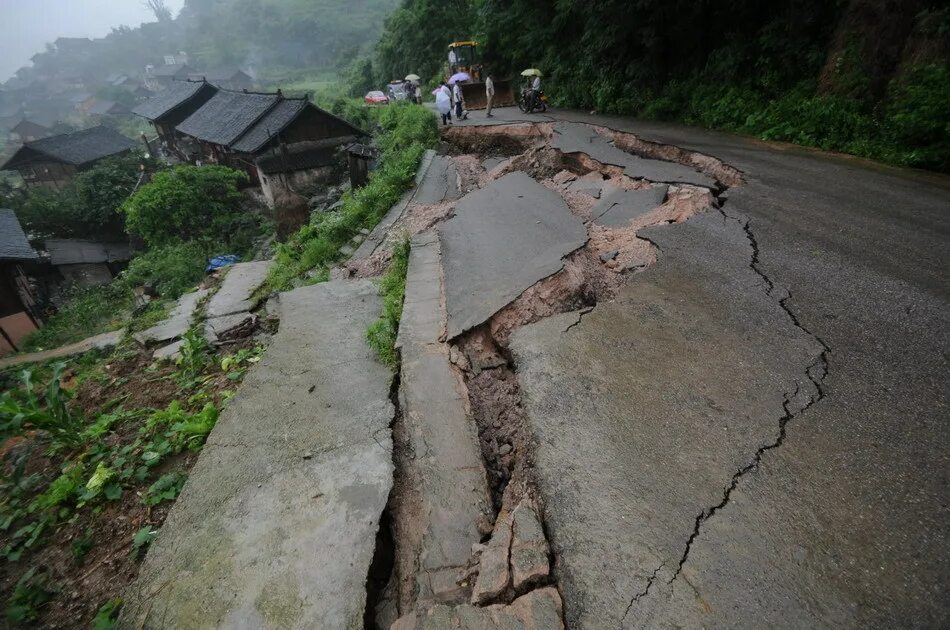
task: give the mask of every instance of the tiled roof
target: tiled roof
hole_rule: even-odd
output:
[[[286,99],[279,102],[262,118],[232,145],[233,150],[252,154],[261,148],[276,135],[289,125],[307,106],[308,102],[304,99]]]
[[[28,160],[37,153],[50,157],[57,161],[78,166],[90,163],[102,158],[126,152],[136,146],[136,142],[107,127],[97,126],[89,129],[49,137],[26,143],[1,167],[0,171],[16,168],[18,164]]]
[[[216,88],[208,84],[198,81],[172,81],[166,87],[144,102],[135,107],[132,111],[135,114],[150,120],[155,120],[160,118],[193,98],[215,92]]]
[[[204,141],[228,147],[239,138],[278,102],[280,96],[267,94],[256,94],[221,90],[193,114],[178,125],[177,131]]]
[[[13,210],[7,209],[0,209],[0,260],[31,260],[38,257],[37,253],[31,247],[21,226]]]
[[[164,65],[154,66],[151,72],[152,76],[159,77],[173,77],[183,70],[187,73],[194,72],[187,64],[180,63],[178,64]]]

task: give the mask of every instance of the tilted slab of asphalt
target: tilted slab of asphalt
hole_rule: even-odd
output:
[[[626,225],[634,218],[647,213],[662,205],[667,195],[668,186],[660,185],[648,189],[634,190],[617,189],[599,201],[591,211],[591,219],[594,223],[608,227],[618,228]]]
[[[413,238],[406,284],[405,302],[398,339],[402,357],[400,396],[403,419],[413,455],[408,464],[413,470],[409,477],[417,480],[418,486],[410,496],[416,496],[417,505],[407,506],[411,522],[396,517],[397,528],[407,524],[416,533],[400,532],[397,536],[397,555],[408,559],[408,566],[415,568],[417,600],[420,604],[439,602],[461,603],[465,593],[455,582],[471,555],[473,544],[480,542],[481,536],[477,526],[478,518],[492,515],[486,475],[474,423],[467,413],[468,402],[462,377],[450,362],[447,345],[438,341],[444,328],[441,301],[441,270],[438,238],[432,233],[424,233]]]
[[[191,325],[193,315],[200,301],[208,295],[209,290],[203,289],[180,296],[175,307],[167,319],[152,327],[135,335],[135,339],[143,344],[167,342],[179,338],[187,332]]]
[[[689,167],[677,163],[639,157],[626,152],[616,147],[592,128],[583,124],[564,122],[559,122],[555,124],[551,146],[565,153],[584,153],[601,163],[621,167],[629,177],[646,179],[654,182],[675,183],[686,183],[709,188],[716,188],[716,180]]]
[[[268,260],[235,264],[229,269],[221,286],[208,303],[205,316],[210,319],[252,310],[258,304],[252,298],[253,294],[265,281],[272,262]]]
[[[392,485],[392,447],[389,425],[395,412],[389,398],[392,376],[363,341],[366,327],[380,315],[381,301],[371,281],[335,281],[297,289],[280,296],[281,326],[262,360],[250,372],[218,422],[126,597],[119,626],[155,628],[362,628],[368,575],[380,518]]]
[[[528,423],[536,444],[536,469],[546,508],[546,522],[555,553],[568,628],[617,627],[623,622],[640,625],[636,600],[652,587],[661,592],[676,573],[692,535],[698,515],[721,503],[735,473],[754,461],[759,450],[779,440],[781,417],[817,392],[807,373],[823,352],[820,343],[797,327],[750,265],[754,251],[741,224],[710,210],[680,225],[654,228],[644,231],[660,250],[659,262],[623,288],[614,301],[600,304],[588,314],[573,313],[552,317],[514,332],[510,344],[519,376]],[[800,610],[799,617],[786,619],[791,626],[821,622]]]
[[[15,355],[0,359],[0,369],[33,363],[46,361],[57,358],[63,358],[80,354],[93,350],[106,350],[118,345],[125,333],[125,329],[103,333],[81,341],[49,350]]]
[[[443,223],[440,229],[444,273],[448,340],[483,323],[536,282],[562,269],[564,256],[583,246],[587,239],[587,233],[580,219],[573,214],[558,194],[540,184],[522,171],[507,175],[464,197],[457,204],[454,217]]]

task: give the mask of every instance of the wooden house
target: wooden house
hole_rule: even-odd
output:
[[[132,113],[146,119],[153,125],[165,152],[176,155],[186,161],[187,157],[178,146],[179,136],[175,128],[217,93],[217,88],[201,81],[173,81],[165,88],[144,102],[133,108]]]
[[[50,129],[47,127],[31,120],[23,119],[9,130],[9,138],[11,142],[19,144],[30,142],[46,137],[50,134]]]
[[[194,113],[177,126],[177,132],[194,139],[196,146],[195,160],[226,165],[247,172],[253,185],[261,184],[256,159],[278,145],[318,141],[334,141],[341,145],[356,136],[366,135],[363,131],[344,120],[316,106],[306,98],[285,98],[280,91],[273,93],[257,93],[220,90]]]
[[[136,145],[134,141],[107,127],[99,126],[85,130],[53,136],[25,143],[1,166],[0,170],[17,170],[28,187],[41,187],[60,190],[76,173],[91,167],[98,161],[104,158],[127,153]]]
[[[19,350],[23,338],[39,327],[32,312],[34,305],[29,282],[21,265],[38,260],[38,256],[29,243],[13,211],[9,209],[0,209],[0,356]]]
[[[157,91],[166,87],[173,81],[184,81],[188,79],[190,75],[195,74],[195,70],[185,63],[177,63],[155,66],[146,67],[145,86],[152,91]]]
[[[191,80],[203,80],[215,86],[220,88],[239,91],[246,90],[252,90],[254,87],[254,80],[250,75],[236,67],[228,67],[224,68],[219,68],[205,72],[197,72],[191,75]]]
[[[109,282],[126,267],[131,256],[129,243],[107,243],[81,239],[46,239],[44,245],[49,255],[49,262],[60,274],[67,285],[85,287],[105,284]]]

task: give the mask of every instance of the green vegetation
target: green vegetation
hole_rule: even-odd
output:
[[[855,154],[892,163],[948,171],[950,162],[950,63],[946,55],[950,33],[950,9],[933,0],[906,3],[826,2],[819,0],[781,0],[765,3],[755,0],[695,2],[690,0],[608,0],[592,3],[474,0],[444,3],[427,0],[404,0],[388,18],[374,57],[353,59],[342,74],[355,95],[368,86],[414,71],[427,80],[445,73],[446,45],[453,40],[474,38],[480,42],[483,61],[499,76],[515,77],[526,66],[545,70],[544,85],[554,105],[700,125]]]
[[[94,287],[73,290],[66,301],[56,314],[48,319],[42,328],[30,334],[23,343],[23,348],[28,351],[48,349],[75,342],[94,335],[121,327],[129,316],[132,306],[132,294],[121,282]]]
[[[434,146],[438,138],[436,122],[431,113],[422,107],[404,103],[383,109],[379,121],[382,131],[378,138],[381,153],[379,169],[372,173],[368,184],[354,193],[345,194],[342,209],[316,216],[287,242],[278,246],[276,258],[268,279],[268,287],[274,290],[285,290],[313,270],[313,280],[327,280],[329,268],[340,259],[340,249],[362,228],[372,228],[411,185],[424,151]]]
[[[101,216],[112,203],[112,216],[127,216],[123,229],[136,232],[153,247],[132,259],[128,268],[110,284],[74,291],[54,316],[24,341],[24,350],[49,349],[126,325],[132,312],[134,289],[147,284],[166,301],[176,299],[202,279],[208,259],[218,254],[231,253],[247,256],[252,253],[254,239],[264,231],[263,217],[242,207],[242,198],[236,187],[246,176],[241,172],[218,166],[178,166],[173,169],[157,172],[150,183],[140,186],[133,195],[109,186],[104,187],[101,198],[96,197],[96,187],[91,187],[82,194],[88,197],[87,207],[97,207]],[[160,307],[150,309],[136,317],[130,327],[138,330],[156,321],[162,311]],[[82,175],[96,174],[90,181],[103,181],[106,174],[118,171],[113,164],[101,174],[93,170]],[[23,207],[29,207],[37,193],[30,193]]]
[[[24,573],[17,582],[10,598],[7,603],[6,614],[7,621],[12,624],[19,624],[32,622],[37,619],[40,608],[48,603],[57,590],[50,584],[46,575],[34,567]]]
[[[410,243],[408,237],[395,248],[389,268],[380,280],[380,292],[384,299],[383,312],[378,320],[369,326],[366,332],[366,340],[383,362],[395,370],[398,368],[398,355],[395,345],[403,309],[410,248]]]
[[[92,168],[77,175],[66,187],[59,191],[39,189],[31,191],[28,196],[21,190],[7,190],[3,200],[7,207],[12,207],[26,230],[34,237],[81,238],[94,238],[98,240],[123,240],[125,236],[125,217],[118,210],[133,192],[140,179],[142,167],[153,170],[158,166],[151,160],[135,154],[103,160]]]
[[[238,184],[247,179],[245,173],[221,166],[199,166],[182,165],[157,173],[152,180],[123,204],[122,209],[126,215],[129,231],[139,234],[151,246],[163,246],[184,241],[214,242],[220,239],[220,235],[243,229],[246,220],[240,211],[241,196],[237,189]]]

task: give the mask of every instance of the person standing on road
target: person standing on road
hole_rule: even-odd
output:
[[[532,94],[531,105],[529,113],[533,112],[534,109],[539,103],[541,91],[541,79],[539,75],[535,75],[531,85]]]
[[[414,88],[415,103],[418,105],[422,105],[422,91],[420,83],[415,83]]]
[[[487,110],[486,117],[489,118],[493,117],[492,111],[493,101],[495,90],[493,82],[492,73],[488,72],[486,75],[485,88],[486,86],[486,92]]]
[[[444,82],[440,82],[440,86],[436,91],[436,105],[437,111],[441,114],[443,125],[451,124],[451,94]]]
[[[453,98],[455,105],[456,120],[463,120],[464,105],[464,101],[460,84],[460,82],[456,81],[453,86]]]

